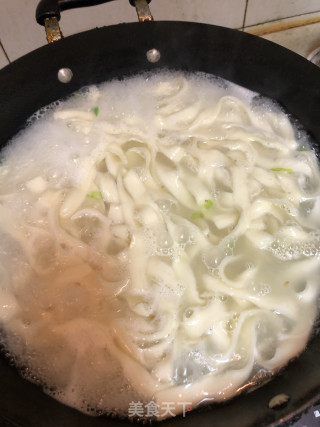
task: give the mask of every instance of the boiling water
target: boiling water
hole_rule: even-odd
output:
[[[84,89],[67,100],[44,109],[31,118],[29,127],[4,150],[0,173],[0,281],[2,338],[8,353],[26,378],[41,384],[46,392],[65,403],[89,414],[115,413],[121,416],[146,416],[162,418],[187,410],[203,401],[220,401],[232,397],[258,372],[275,372],[305,347],[317,314],[316,300],[319,293],[320,209],[318,163],[306,137],[273,102],[225,81],[206,76],[162,73],[151,77],[147,75]]]

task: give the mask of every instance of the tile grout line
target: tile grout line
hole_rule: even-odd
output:
[[[5,56],[9,63],[11,63],[11,62],[7,53],[5,49],[4,48],[3,44],[2,43],[0,39],[0,50],[1,48]]]
[[[252,28],[258,26],[266,25],[268,24],[272,25],[272,23],[275,23],[283,21],[284,22],[290,19],[297,18],[305,16],[314,14],[318,14],[319,16],[315,17],[315,19],[319,19],[320,15],[320,10],[316,11],[306,13],[302,13],[295,15],[288,16],[283,18],[267,20],[267,21],[260,22],[246,26],[243,27],[246,28]],[[311,18],[309,17],[310,18],[305,18],[312,20],[312,16]],[[246,0],[248,1],[250,0]]]
[[[249,0],[246,0],[245,8],[244,12],[243,21],[242,27],[242,31],[244,31],[245,25],[246,17],[248,6],[248,4]]]

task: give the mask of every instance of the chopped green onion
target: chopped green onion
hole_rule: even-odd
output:
[[[310,151],[310,149],[306,147],[300,147],[296,150],[299,151]]]
[[[191,218],[194,219],[198,219],[202,217],[203,217],[203,213],[201,212],[193,212]]]
[[[234,249],[235,247],[235,241],[233,240],[231,240],[228,245],[229,248]]]
[[[98,200],[102,200],[103,198],[102,193],[99,191],[93,191],[89,193],[86,196],[86,197],[91,198]]]
[[[99,107],[95,106],[97,107],[93,107],[92,110],[92,111],[97,117],[99,113]]]
[[[211,199],[207,199],[206,201],[205,199],[204,208],[206,209],[210,209],[213,205],[213,201]]]
[[[271,168],[272,171],[279,172],[284,172],[291,173],[294,171],[290,168],[279,168],[281,167],[277,168],[277,167],[275,168]]]

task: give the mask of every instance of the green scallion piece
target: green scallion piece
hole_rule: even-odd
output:
[[[203,213],[201,212],[193,212],[191,218],[194,219],[198,219],[202,217],[203,217]]]
[[[95,106],[97,107],[93,107],[92,110],[92,112],[96,115],[94,116],[98,116],[99,112],[99,107]]]
[[[300,147],[296,150],[301,152],[304,151],[310,151],[310,149],[306,147]]]
[[[102,193],[99,191],[93,191],[89,193],[86,196],[86,197],[91,198],[98,200],[102,200],[103,198]]]
[[[279,172],[284,172],[291,173],[294,171],[290,168],[283,168],[277,167],[275,168],[271,168],[272,171]]]
[[[211,199],[207,199],[206,201],[205,199],[204,208],[206,209],[210,209],[213,205],[213,201]]]

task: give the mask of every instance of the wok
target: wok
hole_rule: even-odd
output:
[[[0,143],[2,148],[24,125],[27,118],[40,108],[77,90],[83,86],[98,83],[115,78],[119,79],[144,71],[151,71],[163,68],[174,70],[199,71],[216,75],[275,99],[295,118],[299,120],[314,140],[316,148],[320,148],[320,69],[301,57],[275,44],[242,32],[212,25],[181,22],[139,22],[96,29],[72,36],[34,51],[12,63],[0,71]],[[179,417],[161,422],[162,427],[193,426],[197,424],[203,426],[245,426],[288,425],[298,418],[304,410],[320,400],[320,335],[313,338],[305,352],[268,383],[250,393],[241,395],[227,403],[201,408],[190,413],[185,418]],[[127,420],[108,418],[92,418],[63,405],[43,393],[41,388],[22,379],[3,356],[0,360],[0,405],[1,425],[61,427],[127,426],[132,424]],[[286,393],[290,398],[286,406],[275,409],[268,408],[269,400],[280,393]],[[67,85],[57,79],[57,70],[68,67],[73,71],[73,78]],[[160,60],[154,63],[148,62],[146,52],[154,47],[162,54]]]

